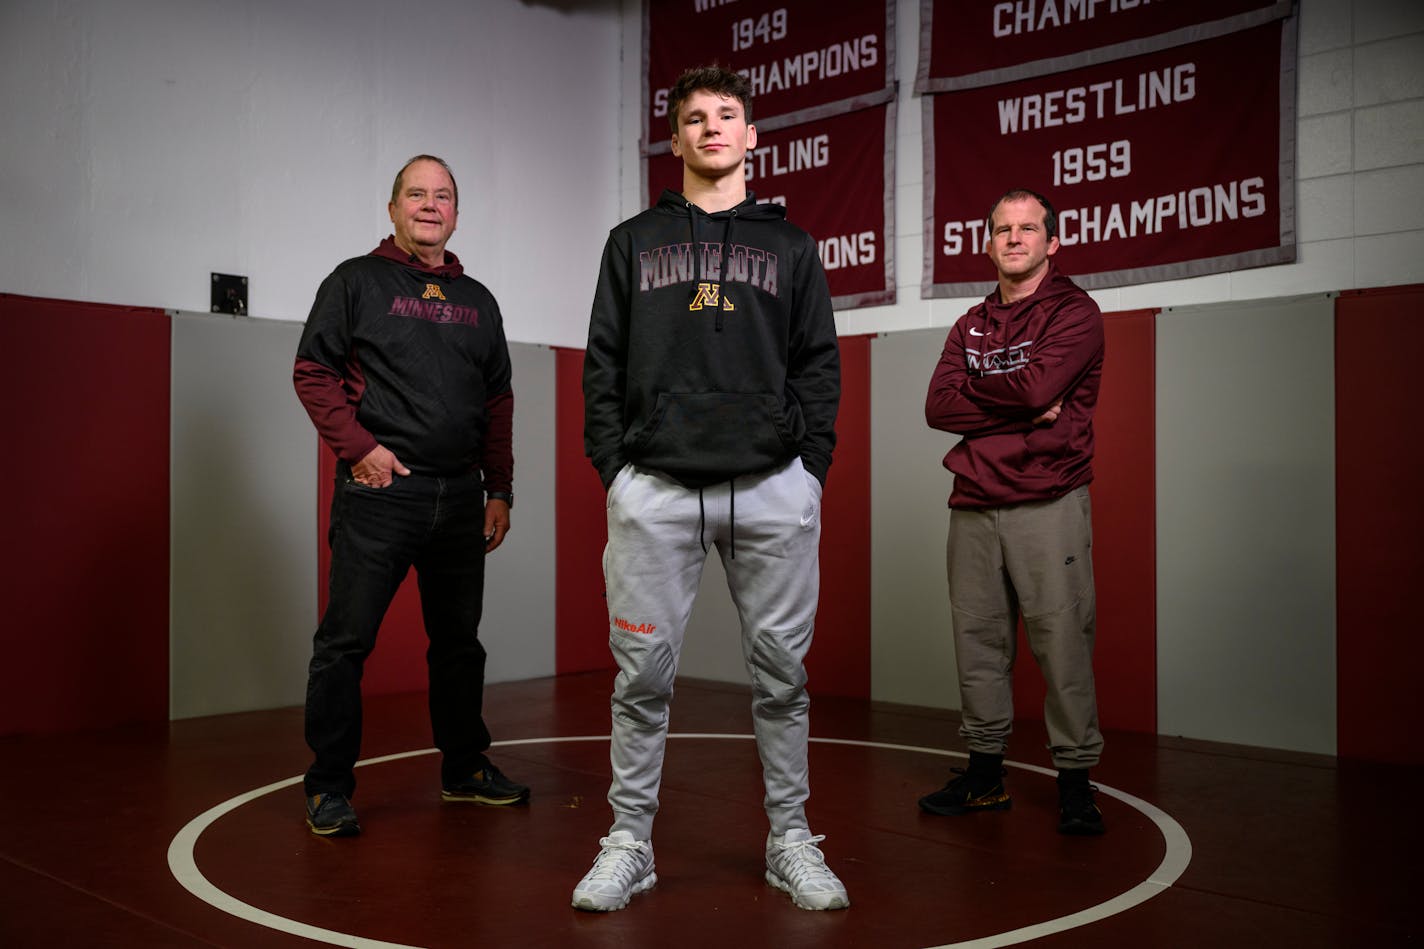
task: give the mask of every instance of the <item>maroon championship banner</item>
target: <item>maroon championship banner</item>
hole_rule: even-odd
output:
[[[753,121],[762,132],[888,101],[894,99],[894,0],[836,5],[833,17],[821,0],[644,0],[643,51],[644,98],[643,143],[646,154],[660,154],[670,150],[666,94],[678,75],[689,68],[718,63],[746,75],[753,88]]]
[[[764,133],[758,128],[758,146],[747,157],[748,189],[760,200],[785,205],[789,220],[810,233],[816,240],[837,310],[895,302],[893,258],[893,154],[886,148],[894,133],[895,106],[894,102]],[[682,161],[669,153],[647,158],[645,190],[650,207],[665,189],[682,191]]]
[[[1294,0],[921,0],[921,43],[915,90],[920,94],[952,91],[1025,79],[1196,42],[1259,25],[1290,15]]]
[[[924,97],[926,234],[922,297],[980,296],[994,287],[995,271],[984,253],[985,219],[994,201],[1009,188],[1024,187],[1044,193],[1059,211],[1059,264],[1081,287],[1096,288],[1182,278],[1295,260],[1294,192],[1296,20],[1292,18],[1188,45],[1031,80]]]

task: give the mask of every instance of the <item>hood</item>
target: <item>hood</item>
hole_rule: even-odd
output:
[[[395,244],[393,235],[389,235],[368,255],[391,259],[413,269],[449,280],[460,277],[465,271],[457,256],[446,249],[444,256],[444,263],[435,268],[427,267],[417,256],[408,253]]]
[[[1040,302],[1077,291],[1078,286],[1062,272],[1052,258],[1048,258],[1048,271],[1031,294],[1009,304],[1002,304],[998,298],[998,283],[983,300],[990,308],[1003,310],[1017,308],[1021,305]]]
[[[747,198],[731,209],[709,213],[687,200],[682,194],[665,188],[654,207],[661,212],[688,215],[690,209],[708,220],[720,220],[734,216],[740,219],[756,221],[781,220],[786,219],[786,210],[784,206],[772,203],[757,203],[754,193],[749,192]]]
[[[991,290],[984,300],[986,315],[992,320],[1003,321],[1044,301],[1079,291],[1078,287],[1065,275],[1059,270],[1053,260],[1048,260],[1048,271],[1033,293],[1011,303],[1001,303],[998,285]]]

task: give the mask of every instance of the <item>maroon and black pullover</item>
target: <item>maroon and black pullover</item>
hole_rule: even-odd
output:
[[[1033,294],[1011,304],[1001,304],[997,287],[951,327],[927,393],[926,419],[930,427],[964,436],[944,457],[943,465],[955,475],[949,507],[979,509],[1057,498],[1092,480],[1093,421],[1104,355],[1102,314],[1092,299],[1050,262],[1050,270]],[[1062,411],[1054,423],[1035,425],[1032,421],[1061,399]]]
[[[457,256],[447,251],[444,264],[431,270],[387,238],[371,254],[342,262],[322,283],[300,340],[294,371],[295,389],[323,440],[343,462],[356,463],[380,443],[416,474],[448,476],[476,471],[482,474],[486,491],[512,491],[512,396],[510,360],[499,306],[485,285],[465,275]]]

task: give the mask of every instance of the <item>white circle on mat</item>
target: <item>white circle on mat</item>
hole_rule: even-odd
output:
[[[274,930],[353,949],[417,949],[421,947],[372,939],[317,927],[262,910],[234,898],[208,881],[195,862],[195,846],[202,832],[227,813],[264,795],[302,783],[300,775],[245,792],[211,808],[188,822],[170,842],[167,857],[170,870],[181,885],[199,899],[231,915]],[[1146,878],[1131,889],[1083,910],[1006,932],[936,947],[932,949],[984,949],[1012,945],[1093,923],[1128,909],[1164,892],[1183,874],[1192,857],[1191,843],[1184,829],[1169,815],[1148,802],[1100,783],[1098,791],[1139,811],[1156,825],[1166,844],[1163,860]],[[962,753],[918,746],[833,738],[811,738],[810,742],[902,751],[949,757],[965,757]],[[610,741],[607,735],[520,739],[493,743],[493,748],[540,744]],[[435,753],[433,748],[389,755],[357,762],[359,768]],[[672,739],[733,740],[755,740],[753,735],[682,733],[667,736]],[[1007,761],[1009,767],[1055,777],[1055,770]]]

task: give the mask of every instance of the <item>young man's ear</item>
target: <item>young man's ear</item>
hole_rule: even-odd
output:
[[[747,125],[747,149],[749,150],[755,148],[757,141],[757,131],[755,125]]]

